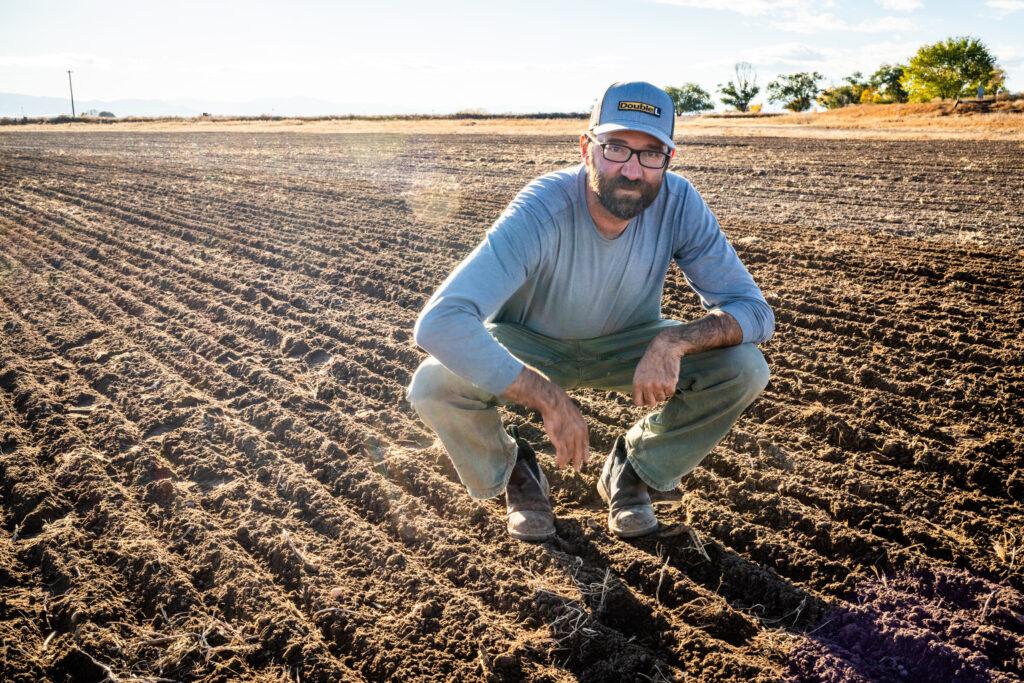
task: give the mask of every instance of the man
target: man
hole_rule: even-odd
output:
[[[415,372],[407,396],[421,418],[438,434],[470,495],[481,500],[506,492],[509,534],[520,540],[543,541],[555,533],[548,483],[529,444],[514,429],[503,431],[496,405],[514,402],[538,410],[560,467],[574,466],[578,472],[588,458],[587,426],[565,389],[588,387],[631,393],[635,404],[656,409],[616,439],[596,486],[609,507],[609,530],[621,537],[644,536],[658,527],[648,490],[670,491],[709,453],[766,385],[770,371],[755,344],[771,337],[775,319],[765,299],[721,231],[714,216],[687,179],[665,170],[674,151],[674,107],[666,92],[648,83],[635,82],[610,85],[593,111],[588,131],[579,137],[582,165],[543,176],[528,184],[496,221],[479,246],[452,272],[427,303],[415,326],[415,341],[431,355]],[[661,318],[661,299],[667,268],[674,259],[709,314],[686,324]]]

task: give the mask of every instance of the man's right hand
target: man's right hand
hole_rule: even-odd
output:
[[[587,426],[577,406],[560,387],[548,380],[532,369],[524,367],[513,383],[506,390],[503,395],[506,400],[536,409],[541,412],[545,430],[556,451],[556,465],[562,468],[572,465],[576,471],[581,471],[589,456],[589,446]]]

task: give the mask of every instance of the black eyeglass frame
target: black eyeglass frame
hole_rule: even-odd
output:
[[[657,170],[662,170],[667,167],[673,155],[671,151],[667,153],[649,149],[637,150],[620,143],[607,142],[603,143],[599,141],[589,133],[586,133],[586,137],[596,145],[601,147],[602,156],[609,162],[627,164],[631,158],[636,155],[641,166],[648,169]],[[619,161],[608,159],[605,153],[605,146],[612,145],[629,150],[630,154],[625,160]],[[642,153],[661,154],[664,158],[664,162],[659,166],[653,167],[642,163],[640,155]]]

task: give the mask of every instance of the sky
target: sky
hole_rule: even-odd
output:
[[[398,104],[429,114],[479,108],[491,112],[588,111],[604,87],[616,80],[647,80],[662,86],[696,82],[712,93],[730,77],[736,61],[753,62],[761,88],[781,73],[817,70],[826,76],[825,86],[857,70],[870,74],[880,63],[906,61],[921,45],[955,35],[980,37],[1007,71],[1010,90],[1024,90],[1024,0],[530,0],[475,2],[457,0],[269,1],[224,2],[112,0],[75,2],[0,0],[0,92],[42,96],[67,96],[67,70],[72,69],[76,100],[128,99],[245,101],[265,97],[310,97],[341,103],[379,103],[383,111]]]

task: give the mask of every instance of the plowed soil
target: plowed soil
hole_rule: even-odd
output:
[[[464,493],[442,449],[405,403],[403,390],[422,355],[410,339],[413,321],[428,296],[529,178],[576,162],[575,142],[565,136],[115,132],[0,134],[0,680],[434,680],[1011,681],[1024,679],[1024,298],[1024,144],[1018,142],[894,141],[705,137],[686,142],[673,165],[700,189],[777,313],[777,334],[763,349],[774,374],[768,390],[681,488],[657,501],[663,531],[628,543],[610,536],[594,482],[604,452],[639,413],[625,395],[575,393],[589,424],[594,464],[579,477],[557,472],[537,414],[507,412],[540,451],[556,497],[557,539],[538,546],[508,540],[502,500],[475,503]],[[674,267],[666,288],[665,315],[688,320],[701,310]]]

